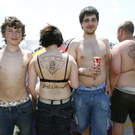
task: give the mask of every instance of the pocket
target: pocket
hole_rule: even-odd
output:
[[[74,113],[75,113],[80,110],[82,109],[85,104],[86,99],[85,101],[86,97],[85,94],[82,94],[74,92],[72,96],[72,104],[74,109]]]
[[[36,109],[35,111],[35,115],[36,119],[45,119],[49,117],[50,111],[46,109]]]
[[[104,111],[106,111],[110,110],[110,97],[108,93],[105,95],[105,93],[103,92],[100,97],[101,101],[100,100],[101,105],[101,109]]]
[[[70,101],[70,105],[66,106],[65,108],[60,111],[60,114],[61,118],[70,118],[72,116],[73,112],[73,107],[71,102]]]
[[[31,101],[29,101],[23,104],[18,107],[20,112],[23,114],[33,113],[32,112],[32,105]]]

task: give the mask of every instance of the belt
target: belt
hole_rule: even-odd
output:
[[[53,105],[58,105],[66,103],[71,99],[69,98],[61,100],[52,100],[44,99],[40,97],[39,96],[39,101],[41,101],[43,103]]]

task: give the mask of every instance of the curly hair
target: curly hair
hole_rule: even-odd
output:
[[[5,18],[5,22],[2,24],[1,28],[1,32],[4,38],[6,38],[4,36],[4,34],[6,30],[6,26],[10,27],[14,27],[16,29],[21,28],[22,32],[22,38],[23,36],[22,41],[24,39],[26,35],[25,32],[25,26],[20,20],[13,16],[9,16],[8,18]],[[7,43],[6,39],[5,39],[5,43]]]
[[[52,25],[48,24],[48,26],[47,26],[43,29],[40,31],[40,40],[39,41],[41,46],[46,47],[50,46],[51,45],[56,44],[59,48],[63,42],[63,39],[62,34],[58,28]]]

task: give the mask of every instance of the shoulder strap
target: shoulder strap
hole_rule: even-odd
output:
[[[66,76],[68,63],[69,59],[69,55],[67,55],[67,61],[65,71],[64,81],[66,77]]]
[[[41,69],[39,62],[38,55],[37,56],[37,60],[40,72],[43,79],[44,79]]]

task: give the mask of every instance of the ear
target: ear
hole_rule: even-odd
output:
[[[120,35],[123,35],[123,30],[121,28],[119,31]]]
[[[2,33],[2,35],[5,39],[5,33]]]
[[[83,28],[82,23],[80,23],[82,30]]]

